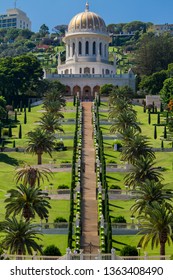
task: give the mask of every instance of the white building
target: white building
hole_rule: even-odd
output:
[[[98,91],[99,93],[100,86],[106,84],[111,84],[120,86],[127,85],[131,87],[135,91],[135,76],[131,70],[126,74],[118,75],[116,73],[116,55],[114,55],[114,61],[111,65],[109,61],[109,56],[108,49],[111,39],[107,31],[106,25],[103,19],[95,13],[89,11],[89,4],[86,3],[85,11],[74,16],[68,25],[68,29],[63,40],[66,45],[66,60],[64,64],[61,61],[60,56],[59,56],[57,69],[58,75],[46,75],[46,78],[57,79],[66,86],[66,93],[72,95],[78,95],[82,99],[93,99]]]
[[[171,34],[172,36],[173,34],[173,24],[170,24],[167,23],[163,24],[153,25],[153,28],[156,35],[162,35],[163,33],[167,33],[166,32]]]
[[[27,29],[31,30],[31,22],[29,18],[27,17],[26,13],[20,10],[20,9],[15,8],[13,9],[8,9],[6,12],[6,14],[1,14],[0,17],[0,28],[14,28],[23,29]]]

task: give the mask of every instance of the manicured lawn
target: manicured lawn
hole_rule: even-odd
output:
[[[124,219],[125,217],[127,223],[131,223],[131,218],[130,218],[132,214],[130,210],[131,206],[134,204],[134,200],[133,199],[131,200],[109,200],[109,204],[110,214],[111,217],[124,216]],[[138,223],[136,222],[138,221],[134,220],[135,223]]]
[[[50,201],[51,209],[49,211],[49,217],[48,221],[49,223],[53,223],[55,218],[60,217],[62,217],[66,219],[68,223],[69,217],[70,201],[71,200],[67,200],[61,199],[63,200],[57,200],[51,199]],[[40,223],[40,219],[36,216],[33,222],[36,223]],[[45,223],[44,219],[43,222],[44,223]]]
[[[61,217],[65,218],[68,222],[69,216],[70,200],[66,200],[62,199],[63,200],[57,200],[51,199],[50,202],[51,209],[49,209],[49,218],[48,222],[51,223],[53,223],[55,218],[60,217]],[[5,206],[3,198],[1,201],[0,199],[1,204],[0,205],[0,220],[3,220],[5,217]],[[31,222],[36,223],[40,223],[40,220],[38,216],[36,215],[35,219]],[[45,222],[43,219],[43,223]]]
[[[121,189],[125,189],[124,181],[124,177],[126,173],[124,172],[107,172],[106,177],[107,175],[107,181],[109,188],[112,185],[116,185],[121,187]]]
[[[154,148],[161,148],[161,140],[163,136],[164,130],[164,126],[157,126],[157,139],[154,139],[154,124],[157,124],[157,114],[151,114],[151,122],[152,123],[148,124],[148,113],[143,113],[143,106],[134,106],[134,108],[137,112],[137,118],[140,125],[142,131],[142,135],[146,135],[150,144]],[[164,179],[163,182],[167,188],[173,189],[173,151],[167,152],[163,150],[159,152],[155,152],[156,157],[155,162],[156,167],[163,167],[161,172]],[[133,199],[129,200],[109,200],[109,204],[110,214],[111,218],[119,216],[124,216],[127,222],[127,223],[131,223],[131,216],[132,214],[130,210],[131,206],[132,206],[136,200]],[[110,140],[104,139],[104,153],[107,164],[111,162],[121,165],[121,153],[117,151],[114,151],[113,146],[114,139]],[[139,235],[134,235],[130,236],[122,235],[123,236],[113,235],[113,247],[117,248],[117,254],[119,254],[118,248],[119,250],[126,244],[131,245],[137,247],[140,237]],[[120,186],[123,189],[125,189],[124,182],[124,176],[128,173],[122,172],[107,172],[107,182],[109,186],[114,185]],[[151,244],[149,244],[146,249],[141,249],[139,254],[144,255],[145,250],[149,255],[159,255],[159,247],[151,251]],[[106,125],[100,125],[104,136],[110,134],[110,124]],[[100,120],[108,119],[108,112],[100,112]],[[173,253],[172,246],[170,247],[166,244],[166,255],[172,255]],[[170,148],[172,143],[169,141],[164,140],[164,148]],[[161,114],[161,118],[160,119],[161,123],[165,123],[165,114]],[[108,107],[108,103],[101,103],[100,109]],[[134,222],[137,223],[137,219],[135,218]]]
[[[50,234],[46,234],[41,236],[42,241],[37,242],[42,245],[43,245],[43,250],[48,246],[50,245],[54,245],[58,247],[62,255],[64,255],[66,252],[66,250],[68,246],[67,243],[68,245],[67,235],[62,235]]]
[[[117,250],[116,252],[118,256],[119,254],[118,248],[119,249],[120,249],[124,247],[126,245],[124,244],[134,246],[137,248],[138,247],[138,243],[140,239],[141,236],[139,235],[126,235],[128,236],[123,235],[119,236],[120,235],[114,235],[113,238],[113,244]],[[150,242],[146,249],[140,249],[140,255],[143,256],[145,251],[150,256],[159,255],[159,245],[157,248],[151,249],[151,245]],[[170,246],[166,245],[166,255],[172,255],[173,253],[172,245]],[[124,243],[122,244],[117,244],[119,243]]]
[[[13,152],[0,152],[0,218],[1,222],[5,217],[5,207],[4,200],[6,197],[6,192],[10,189],[16,186],[14,178],[16,168],[25,164],[33,165],[37,165],[37,156],[29,153],[23,152],[11,151]],[[7,147],[13,147],[13,141],[15,139],[16,147],[20,147],[25,148],[27,145],[27,133],[32,130],[39,125],[39,120],[44,111],[41,105],[40,106],[32,107],[31,112],[27,112],[27,122],[28,123],[24,124],[24,112],[18,113],[18,120],[22,125],[22,139],[18,139],[19,127],[19,123],[12,130],[13,137],[4,145]],[[63,141],[65,146],[67,147],[67,151],[52,151],[52,158],[47,154],[43,154],[43,165],[46,164],[53,170],[53,166],[65,162],[72,162],[73,148],[73,139],[64,139]],[[70,189],[71,183],[71,170],[68,172],[64,172],[63,170],[59,172],[53,172],[49,182],[46,180],[39,186],[44,190],[53,191],[55,194],[59,185],[67,185]],[[70,205],[70,200],[57,200],[51,199],[50,202],[51,208],[49,212],[49,222],[53,223],[54,219],[58,217],[62,217],[69,221]],[[65,254],[67,246],[67,235],[43,235],[42,237],[43,241],[41,243],[45,247],[52,244],[56,245],[60,250],[62,254]],[[62,123],[65,134],[59,133],[57,140],[63,139],[63,136],[70,134],[73,135],[75,128],[75,123],[69,124]],[[67,102],[66,107],[64,114],[65,119],[75,119],[75,112],[65,112],[73,107],[73,102]],[[40,223],[40,219],[36,216],[35,220],[32,222]],[[55,164],[52,162],[55,161]]]

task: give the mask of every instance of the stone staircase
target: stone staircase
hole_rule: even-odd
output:
[[[94,144],[92,136],[93,135],[92,116],[91,107],[92,109],[92,102],[82,102],[83,112],[83,151],[82,156],[83,160],[82,160],[85,167],[85,171],[82,176],[82,216],[81,214],[82,227],[81,248],[83,248],[84,252],[88,250],[88,246],[92,247],[92,253],[97,253],[99,248],[98,225],[97,200],[96,197],[96,184],[95,161],[95,153]]]

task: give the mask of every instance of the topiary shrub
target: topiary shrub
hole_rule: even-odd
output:
[[[63,141],[58,141],[60,142],[56,142],[55,145],[55,150],[58,151],[62,151],[67,150],[67,147],[65,147]]]
[[[127,245],[123,247],[120,251],[120,255],[123,256],[138,256],[138,252],[136,247],[135,246]]]
[[[114,217],[112,221],[114,223],[126,223],[126,218],[125,220],[124,216],[116,216],[118,217]]]
[[[69,186],[68,186],[64,184],[60,185],[59,184],[58,189],[69,189]]]
[[[110,189],[121,189],[121,187],[117,185],[113,185],[113,183],[110,187]]]
[[[112,164],[110,163],[115,164],[118,163],[114,160],[108,160],[108,163]]]
[[[69,194],[70,193],[69,186],[68,186],[64,184],[60,185],[59,185],[57,189],[57,193],[60,194]]]
[[[43,255],[48,256],[61,256],[62,255],[59,249],[59,248],[54,245],[50,245],[46,247],[43,251]]]
[[[54,228],[61,228],[65,226],[63,225],[58,223],[67,223],[67,220],[65,218],[61,217],[58,217],[54,219]]]
[[[66,222],[68,221],[64,218],[62,217],[58,217],[54,219],[54,223],[65,222]]]

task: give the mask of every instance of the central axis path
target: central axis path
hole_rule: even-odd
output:
[[[96,188],[96,184],[95,161],[95,153],[93,137],[92,113],[91,110],[92,106],[92,102],[82,102],[83,112],[83,147],[82,152],[83,163],[85,167],[85,172],[83,172],[82,181],[82,215],[81,219],[82,223],[82,230],[81,245],[85,253],[88,244],[92,245],[92,253],[97,253],[99,244],[98,229],[98,214],[97,209]]]

